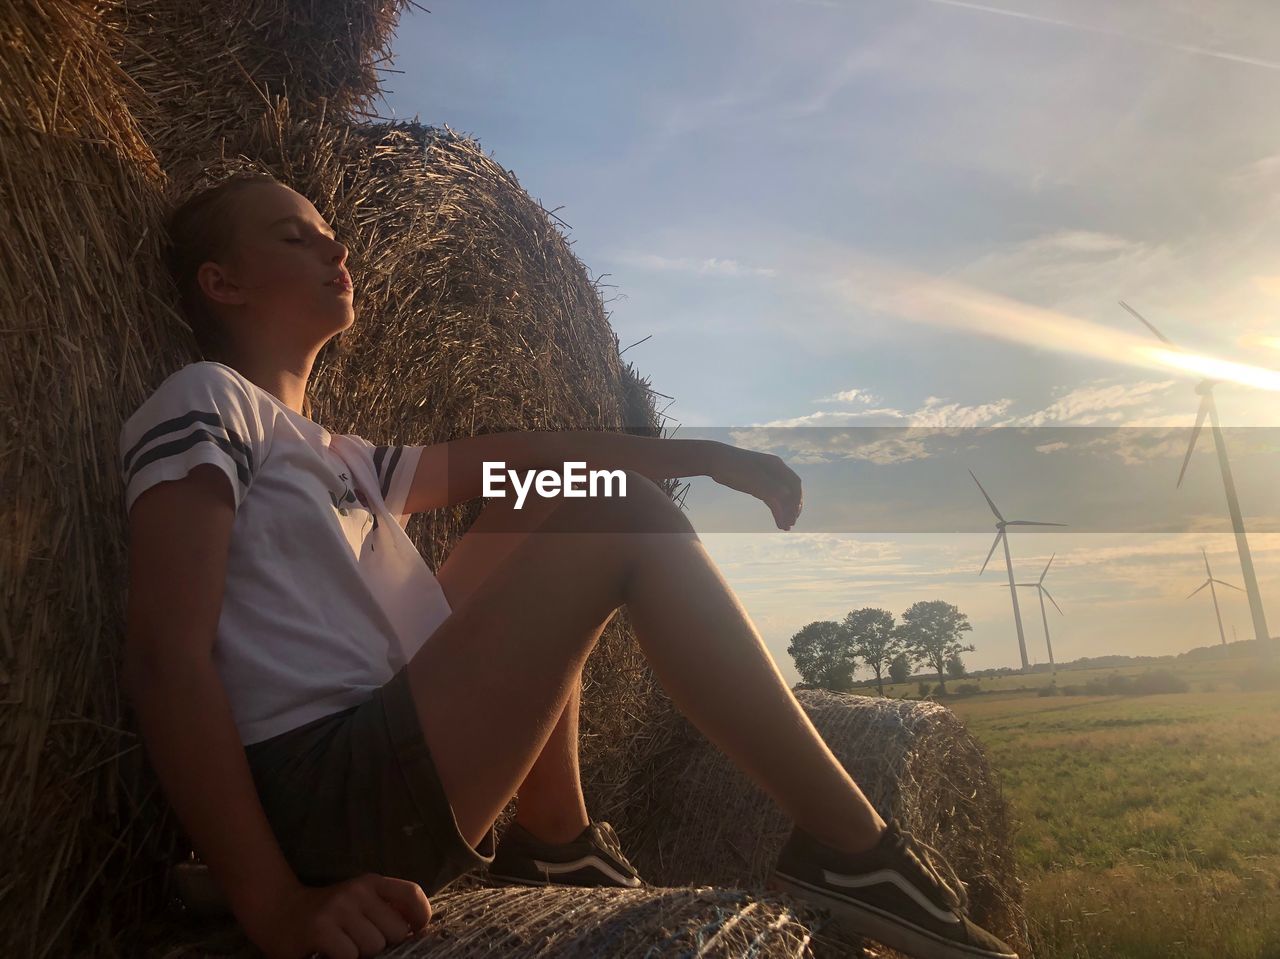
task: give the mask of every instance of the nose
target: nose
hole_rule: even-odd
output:
[[[344,265],[348,255],[348,249],[346,245],[340,241],[334,240],[338,252],[335,253],[333,259],[338,265]]]

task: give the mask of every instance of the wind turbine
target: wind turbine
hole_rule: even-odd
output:
[[[1206,552],[1202,546],[1207,580],[1185,598],[1190,598],[1207,586],[1210,588],[1213,601],[1222,645],[1226,645],[1225,636],[1218,603],[1214,587],[1215,583],[1239,590],[1239,587],[1213,577],[1210,568]]]
[[[1177,486],[1181,484],[1206,416],[1209,418],[1228,506],[1234,532],[1256,637],[1261,656],[1270,656],[1270,635],[1267,625],[1225,446],[1221,433],[1212,390],[1217,381],[1206,377],[1197,384],[1194,391],[1202,397],[1189,444],[1179,476]],[[1141,322],[1159,339],[1174,349],[1180,349],[1161,333],[1147,320],[1125,302],[1120,301],[1120,305]]]
[[[1061,609],[1043,584],[1044,579],[1056,553],[1051,556],[1037,582],[1028,583],[1018,583],[1017,586],[1034,587],[1038,590],[1046,643],[1051,669],[1051,676],[1056,678],[1056,666],[1053,654],[1044,601],[1046,595],[1061,615]]]
[[[996,518],[997,535],[979,573],[981,575],[995,550],[1003,539],[1009,585],[1012,601],[1023,673],[1027,672],[1029,668],[1025,639],[1016,590],[1016,586],[1006,531],[1007,526],[1018,525],[1065,526],[1068,524],[1020,520],[1005,520],[971,469],[970,474],[974,479]]]

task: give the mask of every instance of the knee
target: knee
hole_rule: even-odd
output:
[[[624,512],[637,519],[641,531],[651,525],[654,531],[669,531],[675,527],[687,532],[693,530],[683,511],[657,482],[640,472],[630,469],[621,471],[625,477],[625,495],[617,498]]]
[[[672,501],[663,488],[654,480],[639,471],[632,469],[619,470],[625,478],[626,492],[627,497],[638,503],[643,503],[651,507],[663,508],[674,505]]]
[[[589,516],[597,529],[604,528],[617,532],[692,532],[693,528],[682,510],[658,483],[636,470],[626,469],[617,472],[623,473],[624,483],[614,483],[609,495],[561,499],[556,509],[576,517]]]

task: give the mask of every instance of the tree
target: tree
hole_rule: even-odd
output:
[[[896,684],[904,683],[908,680],[911,670],[911,664],[905,653],[900,651],[894,656],[889,665],[889,674],[892,682]]]
[[[945,694],[945,673],[947,661],[961,653],[974,650],[975,646],[962,644],[959,638],[961,633],[972,629],[965,615],[955,606],[940,600],[917,602],[904,612],[898,631],[906,651],[917,663],[931,665],[939,676],[938,692]]]
[[[884,697],[883,676],[893,658],[900,650],[901,643],[895,632],[894,616],[887,610],[868,607],[850,611],[844,620],[843,626],[848,636],[848,642],[853,655],[874,672],[880,695]]]
[[[947,675],[954,679],[964,678],[967,674],[966,668],[960,655],[956,654],[947,660],[946,665]]]
[[[852,675],[856,664],[848,644],[848,635],[840,623],[833,621],[816,621],[808,624],[796,633],[787,649],[805,685],[839,691],[847,691],[852,688]]]

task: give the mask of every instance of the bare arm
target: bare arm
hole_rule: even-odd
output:
[[[506,432],[463,438],[423,448],[404,510],[413,513],[452,505],[482,496],[485,462],[503,462],[505,470],[515,470],[519,474],[541,469],[561,470],[566,462],[583,462],[586,470],[609,469],[631,469],[655,481],[665,478],[704,475],[723,485],[756,497],[769,506],[779,529],[791,529],[802,509],[802,480],[776,455],[741,449],[715,440],[657,438],[598,431],[542,431],[538,432]]]
[[[224,688],[210,657],[225,583],[226,558],[234,514],[231,489],[216,467],[202,464],[181,481],[160,483],[138,498],[130,515],[130,581],[123,683],[137,716],[140,731],[163,789],[194,846],[226,894],[236,916],[249,926],[254,905],[271,900],[300,884],[283,855],[261,805]]]
[[[596,431],[541,431],[494,434],[500,440],[498,448],[508,468],[520,471],[543,469],[560,469],[565,462],[584,462],[587,469],[610,469],[633,470],[654,480],[700,475],[709,475],[722,444],[711,440],[648,437],[625,433]]]
[[[209,659],[171,655],[134,661],[127,675],[126,684],[149,755],[166,794],[201,858],[206,862],[242,922],[252,906],[293,888],[299,881],[282,854],[257,795],[221,680]]]
[[[318,952],[329,955],[372,955],[422,929],[431,917],[430,903],[420,886],[409,880],[366,873],[329,886],[303,886],[285,858],[262,807],[225,690],[211,657],[223,596],[235,508],[231,485],[216,465],[199,464],[181,479],[158,483],[137,497],[130,512],[129,595],[122,683],[133,704],[145,745],[162,788],[193,844],[207,864],[247,935],[269,959],[296,959]]]
[[[457,439],[423,448],[405,512],[419,512],[464,502],[482,495],[484,462],[504,462],[504,469],[525,473],[530,470],[561,469],[566,462],[585,462],[585,469],[631,469],[654,480],[700,475],[710,476],[727,451],[733,448],[713,440],[646,437],[632,434],[597,431],[511,431]]]

